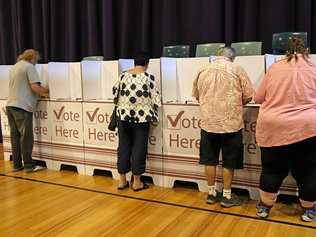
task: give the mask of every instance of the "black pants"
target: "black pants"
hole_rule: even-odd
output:
[[[290,170],[295,179],[299,189],[299,196],[302,200],[311,202],[316,201],[316,137],[313,137],[300,142],[288,145],[276,147],[261,147],[262,171],[260,181],[260,189],[266,192],[277,193],[283,181],[288,175]]]
[[[118,126],[119,143],[118,150],[118,158],[117,163],[118,171],[121,175],[127,173],[132,170],[133,175],[140,175],[145,173],[148,144],[149,128],[150,127],[149,123],[132,123],[123,121],[119,121]]]
[[[23,160],[25,169],[31,169],[34,164],[32,157],[32,153],[34,140],[33,135],[33,113],[24,110],[19,108],[13,107],[6,107],[8,121],[10,128],[11,143],[13,160],[14,168],[22,168],[22,158]]]

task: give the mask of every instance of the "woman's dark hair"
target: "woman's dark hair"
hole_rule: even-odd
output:
[[[304,40],[300,38],[296,37],[290,37],[288,41],[288,49],[286,53],[287,61],[288,62],[290,62],[294,57],[296,63],[298,60],[298,55],[296,54],[300,54],[302,55],[304,60],[307,61],[308,61],[309,57],[309,49],[305,47]]]
[[[144,52],[139,52],[141,53],[138,53],[134,59],[135,66],[146,66],[149,62],[150,58],[148,54]]]

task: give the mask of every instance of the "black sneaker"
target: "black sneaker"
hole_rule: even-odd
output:
[[[222,197],[222,199],[220,203],[222,207],[223,207],[227,208],[235,206],[239,206],[243,203],[241,201],[236,195],[232,194],[231,197],[231,199],[227,199],[226,197]]]
[[[207,204],[215,204],[218,200],[218,193],[217,196],[212,195],[208,194],[206,201]]]
[[[17,168],[13,168],[12,172],[18,172],[24,169],[23,165],[22,167]]]
[[[305,210],[303,215],[301,215],[301,217],[302,221],[309,222],[316,221],[316,206],[315,204],[314,209],[306,210]]]
[[[268,218],[270,211],[271,207],[269,207],[260,202],[256,205],[257,212],[257,216],[261,218]]]
[[[26,169],[24,170],[28,173],[31,173],[41,171],[47,169],[46,167],[39,166],[35,166],[30,169]]]

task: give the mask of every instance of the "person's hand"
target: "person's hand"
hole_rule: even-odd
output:
[[[159,124],[159,122],[151,122],[151,125],[155,127],[157,127]]]
[[[49,98],[49,93],[44,93],[40,96],[43,98]]]

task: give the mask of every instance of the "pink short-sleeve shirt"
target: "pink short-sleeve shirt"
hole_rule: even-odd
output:
[[[262,104],[258,116],[256,132],[256,138],[260,147],[269,147],[286,145],[291,144],[316,136],[316,66],[309,61],[305,61],[300,54],[298,61],[293,60],[289,62],[285,59],[278,62],[272,65],[265,76],[255,96],[256,103]]]

